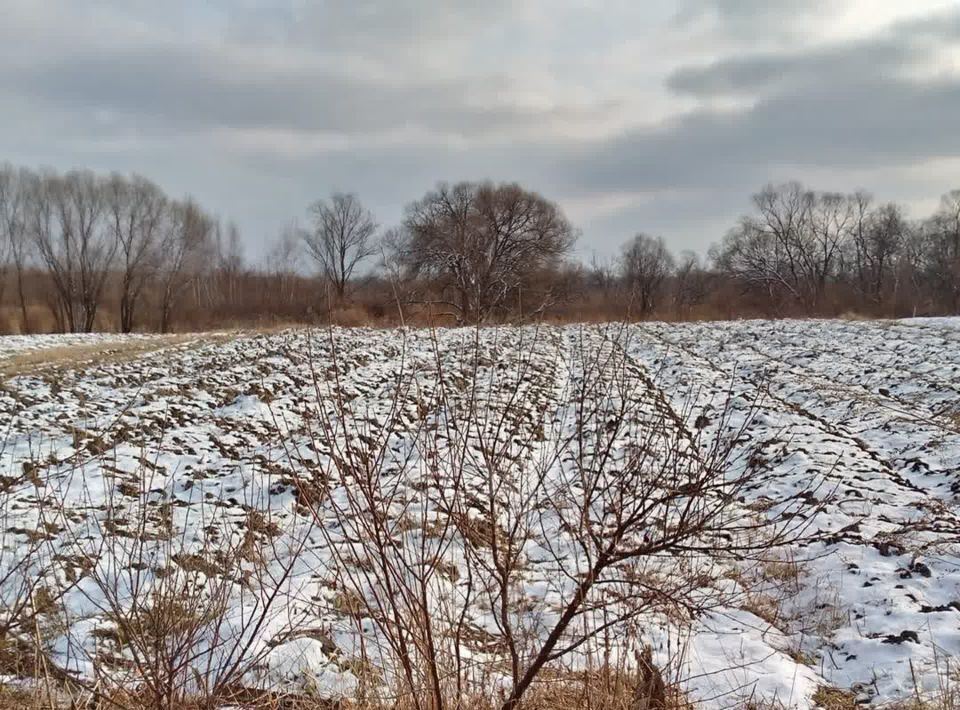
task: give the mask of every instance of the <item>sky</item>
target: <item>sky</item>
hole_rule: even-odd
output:
[[[404,206],[442,181],[476,180],[515,181],[557,202],[581,233],[577,248],[581,258],[611,259],[634,233],[662,235],[672,249],[704,251],[750,208],[750,195],[767,183],[798,179],[819,190],[871,190],[878,199],[900,201],[915,218],[933,211],[941,194],[960,186],[960,3],[933,0],[291,0],[0,0],[0,160],[26,166],[142,173],[174,196],[192,195],[212,211],[239,224],[249,257],[258,257],[290,221],[306,222],[308,204],[335,191],[355,192],[386,228],[402,220]]]

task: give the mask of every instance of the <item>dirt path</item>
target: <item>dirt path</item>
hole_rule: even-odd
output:
[[[163,350],[223,342],[239,337],[237,333],[212,333],[208,334],[185,334],[152,336],[148,338],[112,341],[106,340],[94,343],[55,346],[17,353],[5,358],[0,358],[0,380],[21,376],[61,370],[84,370],[107,363],[115,363],[135,360],[147,354]]]

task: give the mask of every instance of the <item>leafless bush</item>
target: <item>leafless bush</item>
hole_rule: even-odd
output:
[[[452,364],[436,348],[433,363],[406,364],[397,374],[389,416],[379,419],[356,407],[340,385],[336,342],[327,345],[332,365],[314,378],[319,409],[314,448],[324,463],[322,495],[304,496],[329,546],[343,610],[353,626],[362,699],[409,704],[417,708],[446,708],[451,698],[474,697],[511,709],[560,670],[579,673],[594,662],[603,667],[643,656],[643,640],[651,612],[684,624],[723,598],[724,589],[712,584],[718,560],[749,558],[797,537],[801,523],[767,524],[737,503],[749,475],[730,475],[730,464],[752,415],[752,403],[728,401],[713,437],[687,423],[686,412],[674,411],[650,377],[630,361],[625,335],[612,329],[596,340],[581,334],[570,361],[545,367],[536,342],[545,335],[532,330],[509,367],[490,344],[470,337]],[[596,661],[596,641],[608,641],[602,662]],[[644,666],[634,661],[627,666],[634,673]]]
[[[7,605],[5,638],[18,639],[18,657],[32,660],[38,668],[33,674],[58,690],[59,697],[103,707],[162,710],[192,706],[214,709],[241,700],[270,698],[269,655],[290,637],[302,597],[304,548],[312,526],[277,518],[263,500],[249,500],[240,511],[221,505],[181,507],[173,482],[166,488],[152,464],[125,480],[86,478],[87,466],[109,466],[108,462],[94,457],[48,473],[45,498],[50,509],[47,526],[55,531],[28,551],[30,576],[2,598]],[[47,607],[58,605],[58,625],[43,637],[37,632],[40,594]],[[36,559],[56,561],[46,575],[35,572]],[[78,509],[100,511],[95,515],[78,515]],[[3,581],[14,579],[15,566]]]

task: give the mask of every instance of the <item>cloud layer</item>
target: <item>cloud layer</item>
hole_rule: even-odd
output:
[[[879,0],[804,1],[714,0],[585,3],[580,0],[446,0],[262,0],[150,3],[143,0],[0,0],[0,141],[5,159],[24,164],[142,172],[175,194],[188,192],[240,222],[252,254],[310,201],[335,189],[356,190],[386,224],[400,217],[402,206],[439,180],[477,179],[518,180],[558,200],[583,230],[581,252],[611,256],[631,233],[641,230],[662,233],[676,249],[704,249],[748,203],[749,193],[770,179],[805,178],[831,189],[867,187],[921,211],[960,180],[960,28],[960,11],[953,2]]]

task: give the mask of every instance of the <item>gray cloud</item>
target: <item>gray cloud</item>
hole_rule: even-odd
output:
[[[685,0],[673,19],[681,25],[709,22],[714,23],[719,30],[730,35],[757,39],[763,36],[794,36],[803,33],[802,24],[811,16],[834,3],[834,7],[845,4],[845,0]]]
[[[359,47],[369,49],[386,45],[390,50],[399,45],[409,45],[412,38],[453,38],[466,37],[487,25],[502,20],[511,8],[520,9],[524,1],[494,0],[480,3],[473,0],[449,0],[439,3],[422,0],[394,0],[388,3],[377,0],[336,0],[322,3],[298,3],[280,14],[281,24],[286,25],[288,37],[313,45],[318,39],[324,44],[333,44],[341,49]]]
[[[688,12],[712,12],[727,20],[756,22],[766,20],[772,15],[782,19],[785,14],[789,16],[799,12],[806,12],[824,5],[827,0],[696,0],[687,4]]]
[[[846,85],[886,78],[936,61],[938,51],[960,37],[960,8],[921,18],[897,22],[881,34],[838,44],[821,45],[801,50],[757,53],[727,57],[706,65],[679,67],[668,76],[666,86],[675,92],[700,97],[723,96],[740,96],[749,97],[779,91],[789,91],[825,85]]]
[[[911,18],[895,23],[891,29],[893,34],[918,40],[936,39],[941,40],[955,40],[960,39],[960,8],[954,7],[917,18]]]
[[[844,168],[912,163],[944,156],[960,157],[960,78],[919,83],[896,79],[831,83],[766,99],[743,111],[729,112],[697,110],[658,130],[630,133],[580,151],[569,174],[576,176],[579,188],[631,190],[691,186],[729,185],[731,181],[756,185],[784,166],[807,166]]]
[[[890,18],[886,28],[851,40],[824,40],[840,12],[828,0],[690,0],[678,17],[673,3],[611,0],[600,14],[585,11],[580,0],[450,0],[333,0],[317,3],[294,0],[173,0],[162,5],[141,0],[0,0],[0,157],[26,164],[142,172],[178,195],[189,192],[221,214],[238,218],[256,254],[261,240],[303,211],[308,202],[333,189],[356,190],[386,224],[399,219],[403,206],[439,180],[477,179],[518,180],[567,205],[583,229],[582,252],[614,253],[622,240],[639,229],[661,233],[677,248],[706,248],[747,204],[749,193],[768,180],[829,175],[835,188],[872,187],[871,174],[882,175],[887,200],[936,189],[934,177],[916,178],[915,166],[960,159],[960,75],[941,54],[960,38],[960,12],[924,12],[924,0],[906,17],[895,0],[878,0],[876,9]]]
[[[405,126],[465,135],[480,135],[537,125],[553,120],[576,117],[577,110],[552,109],[534,110],[502,103],[471,103],[462,84],[451,82],[419,82],[403,86],[305,65],[278,66],[243,64],[212,50],[174,46],[136,47],[64,56],[52,61],[40,61],[3,80],[8,89],[55,105],[121,113],[162,125],[172,122],[183,127],[281,128],[344,133],[378,132]],[[471,88],[495,96],[498,86],[494,78],[479,87],[475,83]]]
[[[753,96],[757,94],[805,86],[822,85],[828,75],[831,83],[856,81],[859,77],[869,77],[897,71],[929,54],[925,49],[890,39],[854,43],[848,46],[823,48],[809,51],[786,54],[767,53],[753,56],[728,58],[703,67],[683,67],[673,72],[667,79],[667,87],[676,92],[700,97],[717,96]]]

